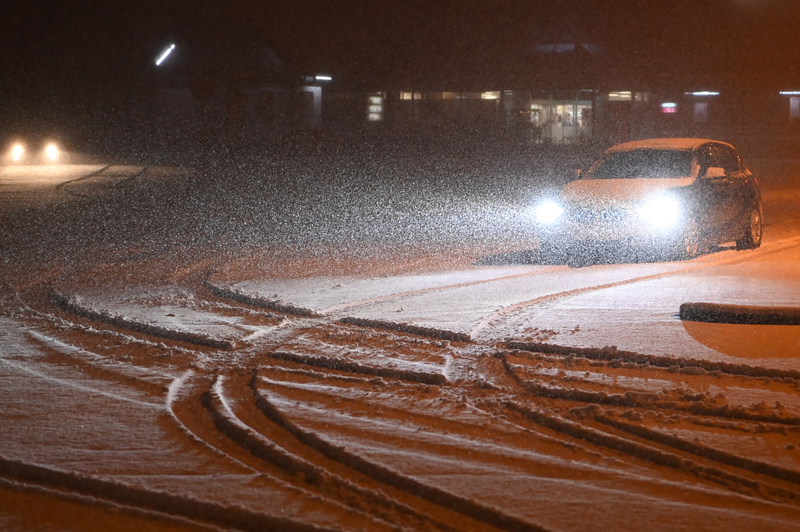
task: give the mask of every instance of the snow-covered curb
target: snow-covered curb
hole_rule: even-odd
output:
[[[679,315],[682,320],[713,323],[736,324],[765,325],[800,325],[800,308],[788,307],[768,307],[722,304],[702,302],[690,302],[681,304]]]
[[[235,348],[234,342],[183,331],[179,331],[147,323],[132,320],[126,317],[106,311],[94,309],[81,304],[76,299],[61,293],[54,289],[51,289],[49,296],[53,304],[64,310],[85,318],[102,322],[122,328],[162,338],[215,348],[230,350]]]

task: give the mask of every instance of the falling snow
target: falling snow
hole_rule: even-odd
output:
[[[58,169],[0,168],[1,263],[0,290],[0,529],[90,530],[131,527],[152,530],[280,529],[367,530],[697,530],[796,530],[800,515],[800,335],[794,325],[690,322],[677,316],[684,302],[796,309],[800,295],[797,165],[790,161],[751,161],[764,189],[765,233],[761,249],[741,252],[726,244],[690,261],[629,261],[625,256],[574,265],[540,261],[530,207],[538,196],[563,185],[592,153],[507,150],[421,147],[413,156],[398,149],[328,147],[232,158],[209,168],[91,164]]]

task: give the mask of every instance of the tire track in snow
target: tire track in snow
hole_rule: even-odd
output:
[[[27,366],[23,363],[14,362],[6,358],[0,357],[0,363],[16,370],[59,385],[66,388],[71,388],[77,390],[86,395],[98,395],[124,402],[135,404],[138,406],[156,410],[161,410],[163,407],[159,404],[135,399],[88,386],[81,385],[74,382],[42,373]]]
[[[770,495],[788,499],[798,499],[798,494],[777,488],[764,486],[763,482],[727,472],[715,466],[708,466],[674,452],[670,452],[654,446],[645,444],[629,437],[627,438],[590,426],[585,423],[578,423],[553,414],[529,408],[513,401],[506,401],[504,407],[541,426],[576,439],[626,454],[637,459],[709,480],[730,489],[732,484],[745,493],[753,495],[767,491]],[[698,453],[697,458],[702,459],[706,457]]]
[[[55,187],[59,192],[63,192],[70,195],[83,198],[88,198],[89,196],[75,192],[69,189],[69,185],[72,185],[81,181],[86,180],[91,178],[102,174],[102,173],[113,165],[106,165],[98,170],[84,176],[74,179],[60,183]]]
[[[91,198],[91,195],[78,192],[72,189],[80,185],[87,185],[83,181],[88,181],[93,178],[106,178],[105,181],[115,187],[123,185],[143,176],[152,167],[148,166],[142,166],[139,170],[129,174],[121,174],[109,172],[108,170],[120,166],[111,164],[84,176],[58,184],[55,188],[61,192],[77,197],[84,198]]]
[[[740,375],[750,377],[758,377],[791,379],[800,380],[800,371],[747,365],[697,359],[690,359],[661,355],[649,355],[636,352],[617,349],[613,347],[593,348],[570,347],[553,344],[530,343],[524,342],[508,342],[505,348],[536,353],[551,354],[566,357],[572,356],[605,361],[611,361],[616,360],[665,368],[675,368],[680,371],[686,371],[721,372],[730,375]]]
[[[342,447],[329,442],[311,431],[304,429],[292,422],[267,398],[257,389],[257,379],[254,377],[252,386],[256,399],[256,404],[266,417],[292,434],[302,443],[310,447],[328,458],[335,461],[390,487],[402,490],[413,496],[421,498],[480,522],[508,531],[548,532],[544,528],[505,513],[494,507],[485,505],[423,482],[365,458]]]
[[[698,263],[694,261],[684,268],[642,276],[596,285],[575,288],[549,294],[513,304],[496,311],[485,318],[469,332],[469,336],[474,340],[496,322],[502,320],[507,319],[514,314],[528,308],[552,301],[621,286],[679,275],[718,266],[744,262],[767,255],[780,252],[800,244],[800,237],[777,242],[745,255],[712,259],[707,262]]]
[[[285,470],[292,475],[301,475],[310,486],[322,492],[322,496],[338,499],[350,507],[386,520],[387,526],[402,524],[416,530],[437,530],[455,532],[455,529],[377,491],[357,484],[294,453],[262,434],[239,417],[236,412],[251,406],[256,412],[258,417],[266,419],[256,405],[255,396],[251,396],[254,401],[238,401],[226,395],[225,390],[226,375],[219,375],[210,388],[203,396],[203,405],[211,414],[218,429],[250,453]],[[245,386],[256,394],[254,382],[258,376],[254,371],[250,378],[252,384]],[[288,433],[291,439],[295,439]]]
[[[163,491],[131,486],[93,476],[63,471],[53,468],[4,458],[0,456],[0,476],[16,481],[68,492],[156,512],[188,519],[192,522],[203,522],[226,528],[231,528],[244,531],[261,532],[265,530],[284,530],[288,532],[320,532],[324,530],[332,530],[282,517],[277,517],[251,511],[241,507],[226,505],[197,499]]]
[[[596,285],[586,286],[549,294],[507,306],[483,318],[468,334],[457,332],[416,326],[412,324],[377,320],[369,320],[353,317],[343,317],[340,321],[370,328],[394,330],[426,337],[450,339],[458,341],[477,340],[485,330],[490,329],[494,324],[528,308],[552,301],[596,291],[683,274],[722,265],[739,263],[781,251],[800,244],[800,238],[793,238],[769,244],[752,253],[741,256],[714,258],[712,254],[705,255],[706,260],[700,263],[693,261],[687,266],[673,270]],[[320,317],[334,315],[342,311],[421,295],[495,283],[500,283],[511,280],[548,274],[569,269],[569,266],[557,266],[536,271],[468,282],[439,286],[380,296],[347,302],[315,311],[280,301],[251,296],[232,289],[216,285],[207,278],[205,282],[206,287],[217,296],[252,305],[302,317]],[[609,269],[617,265],[599,266],[604,269]]]
[[[351,362],[345,362],[335,357],[327,357],[279,351],[270,354],[271,358],[322,368],[335,369],[349,372],[375,376],[381,378],[391,378],[426,384],[438,385],[447,383],[447,378],[444,374],[428,373],[390,368],[382,368]]]
[[[505,281],[518,278],[529,277],[551,273],[562,270],[568,269],[568,266],[558,266],[535,271],[493,278],[428,288],[409,291],[395,294],[391,294],[344,303],[319,310],[317,314],[324,315],[329,315],[343,310],[401,299],[409,297],[441,291],[450,290],[496,282]]]
[[[266,480],[280,489],[291,490],[303,500],[317,499],[331,514],[346,516],[342,518],[358,529],[384,530],[374,525],[382,523],[368,512],[360,511],[358,497],[340,503],[342,486],[332,486],[327,472],[308,463],[252,429],[235,414],[247,401],[225,395],[223,386],[229,375],[199,375],[189,390],[181,390],[196,375],[190,370],[174,381],[169,393],[171,410],[181,426],[193,440],[198,441],[211,450],[218,456],[241,468],[241,473],[254,480]],[[249,387],[245,384],[237,387],[237,391],[249,391]]]
[[[191,429],[188,424],[188,421],[180,416],[177,411],[178,398],[182,393],[187,383],[196,373],[192,370],[188,370],[183,374],[177,378],[170,384],[165,404],[167,411],[181,430],[193,440],[207,448],[217,455],[228,459],[244,468],[246,470],[256,473],[257,469],[232,456],[221,449],[214,445],[208,440],[201,437],[199,433]]]
[[[783,500],[797,501],[800,497],[798,492],[765,484],[762,477],[756,480],[720,469],[719,466],[726,466],[800,486],[800,472],[713,448],[709,446],[618,419],[608,414],[603,407],[617,407],[663,411],[670,410],[684,414],[693,414],[709,419],[717,418],[739,420],[754,424],[760,422],[793,427],[800,423],[800,419],[756,416],[735,409],[723,408],[693,411],[692,407],[684,408],[665,397],[657,404],[658,394],[650,394],[654,397],[639,397],[635,394],[611,394],[604,392],[587,392],[576,388],[570,389],[552,385],[532,384],[520,377],[503,352],[495,355],[501,361],[504,371],[512,383],[529,394],[567,404],[567,415],[575,412],[580,424],[550,410],[533,409],[516,401],[504,401],[504,407],[539,425],[562,434],[625,453],[637,458],[713,480],[727,487],[732,483],[754,494],[765,493]],[[642,440],[658,446],[670,448],[677,452],[695,456],[691,460],[674,453],[642,443]],[[693,462],[693,460],[714,464],[710,466]],[[601,426],[587,425],[587,421],[593,421]],[[570,407],[577,402],[587,406]],[[603,424],[613,432],[602,429]]]
[[[149,335],[182,342],[219,349],[230,350],[235,349],[235,343],[229,340],[223,340],[213,337],[174,329],[130,319],[119,315],[86,307],[67,295],[61,293],[52,288],[49,295],[52,304],[61,309],[85,318],[106,323],[114,326]]]

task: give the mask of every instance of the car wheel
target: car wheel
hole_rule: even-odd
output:
[[[563,242],[555,241],[548,239],[543,239],[540,243],[540,251],[539,249],[540,262],[550,264],[562,263],[567,255],[566,246]]]
[[[700,253],[700,230],[695,218],[689,218],[685,224],[683,233],[680,239],[677,251],[680,259],[691,259],[697,257]]]
[[[746,231],[742,238],[736,241],[736,246],[738,250],[755,249],[761,246],[763,223],[760,205],[759,207],[755,207],[750,210],[749,221],[746,225]]]

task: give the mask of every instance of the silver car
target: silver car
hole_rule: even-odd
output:
[[[737,150],[730,144],[714,140],[665,138],[628,142],[611,147],[576,180],[566,185],[557,197],[543,199],[534,209],[542,254],[551,260],[568,260],[571,256],[609,248],[643,250],[680,258],[693,258],[706,249],[728,242],[734,242],[738,250],[760,247],[762,234],[762,212],[761,193],[757,180],[743,162]]]

